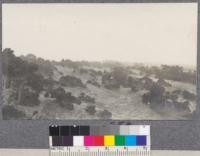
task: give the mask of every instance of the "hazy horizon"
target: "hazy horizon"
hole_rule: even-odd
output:
[[[167,3],[155,4],[125,4],[121,5],[117,4],[33,4],[3,4],[2,11],[3,31],[3,48],[12,48],[17,56],[31,54],[44,59],[59,61],[63,59],[69,59],[75,61],[111,61],[133,63],[167,64],[170,65],[196,66],[197,50],[197,3]]]
[[[41,57],[38,57],[37,55],[30,53],[24,55],[23,54],[21,55],[15,55],[18,57],[27,57],[29,55],[34,55],[38,60],[39,58],[50,61],[54,61],[59,62],[63,60],[70,60],[76,62],[76,61],[79,62],[79,61],[82,62],[80,61],[93,62],[106,63],[108,62],[119,63],[127,65],[141,64],[149,66],[154,66],[169,65],[174,66],[172,65],[177,66],[175,65],[180,66],[187,68],[196,68],[196,65],[192,65],[176,64],[168,64],[162,63],[146,62],[127,62],[115,60],[108,59],[106,60],[91,60],[93,61],[89,60],[75,60],[67,58],[63,58],[59,60],[50,59],[46,59]],[[14,51],[14,55],[15,54],[15,50],[11,48],[10,49]]]

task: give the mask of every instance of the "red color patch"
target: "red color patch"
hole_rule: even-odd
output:
[[[94,139],[94,145],[97,146],[104,146],[104,136],[95,136]]]

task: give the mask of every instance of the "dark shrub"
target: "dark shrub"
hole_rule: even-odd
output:
[[[180,102],[174,101],[174,105],[177,111],[188,111],[189,112],[190,111],[189,106],[189,101]]]
[[[189,92],[185,90],[182,92],[184,98],[188,100],[195,100],[196,98],[195,94]]]
[[[176,94],[177,94],[177,95],[182,93],[182,91],[178,89],[176,90],[175,90],[171,93]]]
[[[164,80],[165,79],[158,79],[157,82],[158,85],[165,87],[171,87],[172,85]]]
[[[84,98],[86,94],[83,92],[81,92],[79,96],[79,98]]]
[[[78,98],[77,98],[70,93],[72,92],[67,92],[66,94],[65,90],[61,87],[60,87],[56,89],[54,89],[51,93],[51,94],[54,99],[55,97],[57,101],[61,106],[65,106],[65,108],[67,104],[71,105],[67,107],[72,108],[72,104],[74,104],[72,103],[81,104],[81,100]]]
[[[79,96],[79,99],[82,101],[90,103],[95,103],[95,98],[88,96],[90,95],[84,95],[86,94],[82,92]]]
[[[156,83],[153,83],[152,87],[151,87],[149,92],[144,94],[142,97],[142,98],[143,103],[150,103],[151,108],[159,108],[164,107],[164,102],[165,98],[164,94],[165,90],[164,87],[161,86]]]
[[[50,96],[50,93],[49,92],[45,92],[44,96],[46,97],[46,98]]]
[[[74,103],[80,105],[82,103],[80,99],[78,98],[77,97],[74,101]]]
[[[103,119],[110,119],[112,117],[112,113],[107,110],[104,110],[98,114],[99,117]]]
[[[145,76],[146,77],[144,77],[140,79],[142,85],[144,86],[142,87],[148,90],[150,90],[151,89],[153,85],[154,85],[156,84],[152,81],[153,80],[149,78]]]
[[[181,90],[175,90],[171,92],[166,92],[165,95],[166,98],[171,99],[174,101],[176,101],[180,94],[181,96],[182,92]]]
[[[81,104],[81,100],[80,99],[75,97],[76,96],[72,96],[71,92],[67,92],[65,98],[65,100],[63,101],[70,103],[72,103]]]
[[[32,117],[38,114],[38,111],[34,111],[32,114]]]
[[[98,71],[97,74],[101,76],[103,74],[102,71]]]
[[[105,72],[102,77],[102,84],[103,84],[105,88],[110,89],[117,89],[121,86],[120,85],[114,78],[111,73],[107,72]]]
[[[28,76],[27,79],[27,85],[31,87],[32,89],[37,91],[38,92],[42,91],[43,89],[44,79],[42,75],[36,74],[32,74]]]
[[[74,109],[74,105],[71,103],[67,101],[62,101],[58,104],[60,104],[60,106],[64,108],[69,110],[73,110]]]
[[[61,77],[59,81],[61,85],[71,87],[84,87],[86,86],[82,83],[81,79],[77,78],[78,77],[71,76],[67,75],[69,76],[65,76]]]
[[[4,120],[13,119],[21,119],[26,118],[26,114],[22,111],[16,109],[15,107],[7,105],[8,106],[4,106],[2,109],[2,113],[3,117]]]
[[[39,94],[35,91],[32,90],[28,88],[25,89],[24,88],[21,94],[21,96],[19,102],[20,105],[29,106],[38,106],[40,103],[39,98]]]
[[[151,100],[150,92],[143,94],[142,98],[142,102],[146,104],[148,104]]]
[[[87,83],[90,84],[95,85],[93,86],[101,87],[101,86],[97,81],[93,80],[88,80]]]
[[[57,101],[60,102],[64,100],[66,95],[66,94],[65,90],[61,87],[59,87],[51,91],[51,96],[52,98],[56,98]]]
[[[96,112],[95,106],[87,106],[86,111],[89,115],[94,115]]]
[[[104,85],[105,88],[110,89],[118,89],[120,87],[119,83],[118,85],[116,81],[114,81],[109,83],[108,83]]]
[[[82,74],[85,74],[89,72],[87,69],[83,68],[82,68],[78,71]]]
[[[164,95],[166,99],[170,99],[174,101],[177,99],[179,94],[175,93],[176,92],[171,92],[171,93],[167,91],[167,92],[164,93]]]
[[[58,82],[54,80],[51,78],[46,78],[48,79],[44,79],[43,84],[45,89],[47,90],[52,89],[52,87],[58,83]]]
[[[132,76],[129,76],[127,82],[126,87],[130,87],[132,91],[136,92],[137,91],[140,89],[142,84],[141,83],[139,79],[131,77]]]
[[[123,85],[125,85],[127,81],[128,75],[128,70],[127,72],[126,68],[120,67],[117,67],[113,68],[112,74],[114,79],[116,80],[118,84]]]
[[[126,86],[127,84],[128,75],[129,71],[125,68],[121,67],[114,67],[111,72],[104,72],[102,76],[102,84],[103,84],[105,88],[110,89],[116,89],[120,87],[121,86]]]
[[[157,84],[153,84],[151,88],[150,87],[150,92],[151,98],[156,100],[157,99],[160,97],[162,97],[164,92],[165,92],[165,91],[164,87],[161,86]]]

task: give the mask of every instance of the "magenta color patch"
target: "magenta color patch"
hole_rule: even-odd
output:
[[[94,146],[94,139],[93,138],[95,137],[91,136],[84,136],[84,146]]]

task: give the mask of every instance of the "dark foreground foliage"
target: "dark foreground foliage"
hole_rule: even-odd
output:
[[[11,119],[22,119],[26,118],[26,114],[22,111],[18,110],[13,106],[6,105],[8,106],[4,106],[2,109],[3,118],[4,120]]]

